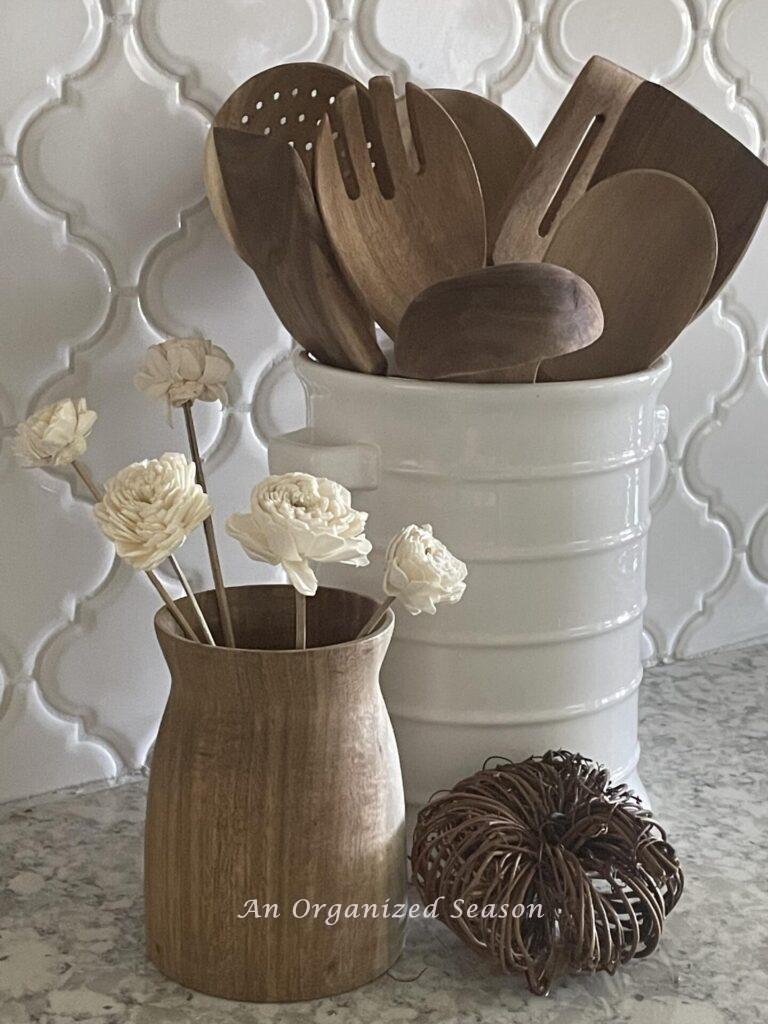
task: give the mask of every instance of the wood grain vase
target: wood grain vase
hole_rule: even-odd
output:
[[[145,842],[146,935],[148,956],[165,975],[191,988],[213,995],[248,1001],[294,1001],[326,996],[358,987],[386,971],[401,954],[404,922],[385,914],[351,917],[327,925],[325,911],[303,917],[306,904],[384,905],[405,901],[404,797],[395,739],[379,687],[379,670],[390,641],[393,616],[369,638],[351,640],[374,609],[374,601],[346,591],[321,588],[308,603],[308,650],[292,651],[293,589],[286,586],[254,586],[228,589],[238,649],[213,648],[184,639],[165,608],[156,614],[156,631],[173,680],[151,763]],[[278,905],[280,916],[243,916],[249,900]],[[198,595],[204,612],[216,635],[218,620],[214,592]]]

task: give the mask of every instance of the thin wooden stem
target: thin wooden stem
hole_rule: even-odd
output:
[[[172,616],[188,638],[199,643],[199,639],[192,628],[154,572],[148,570],[145,574],[162,599]]]
[[[154,572],[147,570],[145,574],[160,596],[176,622],[188,638],[199,642],[199,639]],[[101,501],[102,494],[100,489],[93,479],[88,470],[79,460],[73,460],[72,465],[74,470],[97,502]]]
[[[171,555],[168,559],[170,563],[174,573],[181,584],[192,606],[199,624],[202,630],[206,640],[209,645],[216,646],[215,641],[194,593],[187,578],[175,556]]]
[[[383,602],[377,607],[369,619],[356,636],[356,640],[362,638],[375,631],[384,619],[387,611],[395,601],[395,596],[387,596]]]
[[[295,649],[302,650],[306,649],[306,597],[297,590],[295,590]]]
[[[101,502],[102,494],[98,486],[93,479],[85,466],[77,460],[73,460],[72,466],[75,471],[97,502]]]
[[[236,646],[231,615],[222,573],[211,515],[203,523],[205,537],[225,644],[230,647]],[[207,488],[193,419],[191,401],[183,405],[185,422],[190,449],[196,468],[197,482],[207,494]]]

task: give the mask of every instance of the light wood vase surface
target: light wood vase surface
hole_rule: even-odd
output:
[[[253,1001],[289,1001],[315,998],[349,990],[376,978],[394,963],[402,949],[403,921],[388,917],[348,917],[329,927],[323,913],[302,918],[293,913],[294,902],[350,905],[399,903],[405,900],[404,800],[398,754],[390,721],[379,688],[379,670],[392,635],[393,613],[371,637],[351,639],[372,613],[376,602],[350,592],[323,588],[307,604],[308,650],[292,651],[294,589],[279,585],[230,588],[228,594],[239,649],[213,648],[184,639],[165,608],[156,614],[156,631],[172,677],[171,693],[161,723],[151,765],[145,841],[146,936],[148,956],[165,975],[193,989],[228,998]],[[239,917],[253,899],[279,906],[280,917]],[[198,595],[203,610],[216,635],[218,622],[214,592]]]

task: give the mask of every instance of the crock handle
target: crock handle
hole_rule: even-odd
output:
[[[306,472],[316,476],[329,478],[354,491],[370,491],[378,488],[380,475],[380,451],[377,445],[360,443],[340,444],[323,444],[314,440],[311,428],[304,428],[269,439],[268,456],[270,473],[277,474],[292,472]]]
[[[655,444],[663,444],[666,440],[669,428],[669,423],[670,415],[668,407],[662,404],[657,406],[655,410],[654,431],[654,440]]]

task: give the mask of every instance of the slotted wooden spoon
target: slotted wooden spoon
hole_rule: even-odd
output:
[[[395,346],[397,374],[427,380],[499,381],[533,381],[541,360],[577,350],[595,341],[603,331],[603,316],[597,295],[589,284],[569,270],[546,263],[518,263],[484,268],[434,284],[414,299],[402,319]]]
[[[630,98],[643,81],[640,77],[599,56],[593,56],[583,67],[529,158],[510,189],[506,205],[506,215],[494,246],[493,257],[495,263],[541,260],[560,221],[589,186],[590,179]]]
[[[601,378],[645,370],[663,353],[695,315],[710,285],[717,261],[717,236],[712,212],[696,190],[676,176],[661,171],[633,170],[611,177],[590,189],[573,207],[561,223],[543,259],[568,268],[581,276],[594,287],[603,308],[605,326],[601,338],[588,348],[542,363],[541,372],[543,379],[566,380]]]
[[[212,211],[226,239],[258,276],[279,318],[300,344],[325,363],[369,373],[385,373],[387,364],[377,345],[371,319],[351,293],[338,268],[317,213],[311,188],[315,137],[326,114],[336,132],[335,100],[341,90],[352,86],[365,99],[367,91],[348,74],[326,65],[307,62],[275,66],[247,80],[232,93],[216,114],[205,145],[204,176]],[[270,167],[254,167],[254,181],[248,182],[247,159],[270,161]],[[234,162],[228,173],[228,189],[223,182],[221,160],[225,152]],[[216,129],[237,130],[243,138],[226,137],[213,141]],[[294,189],[293,197],[280,190],[278,174],[285,173],[284,190]],[[247,139],[263,141],[263,146],[249,145]],[[348,174],[346,162],[342,159],[343,172]]]
[[[424,91],[409,83],[406,87],[406,103],[419,169],[411,166],[400,131],[392,82],[388,77],[376,77],[368,84],[374,119],[366,127],[356,89],[344,89],[335,103],[340,135],[335,141],[332,120],[326,118],[317,141],[315,156],[315,189],[323,219],[336,256],[353,288],[378,323],[394,338],[401,318],[411,299],[426,287],[443,278],[483,266],[486,246],[484,212],[478,177],[468,149],[456,125],[439,103]],[[354,180],[346,179],[337,149],[347,155]]]

